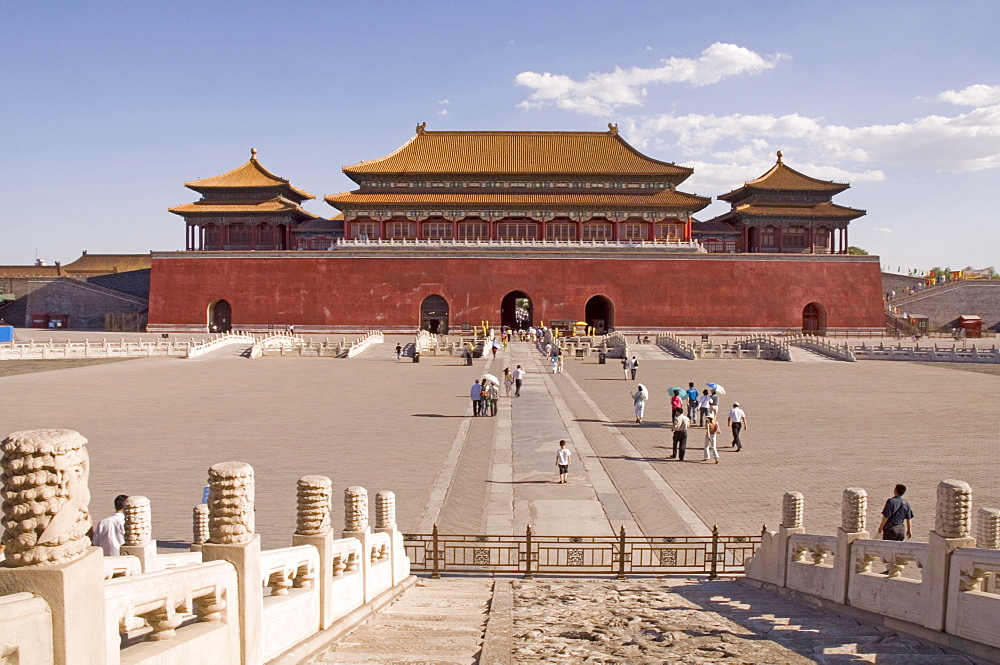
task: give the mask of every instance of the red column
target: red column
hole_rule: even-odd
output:
[[[848,227],[847,229],[846,225],[843,231],[844,235],[844,253],[849,253]]]
[[[784,227],[778,224],[775,225],[778,241],[778,245],[777,247],[778,253],[783,253],[783,243]]]
[[[815,230],[813,226],[810,226],[808,231],[809,253],[811,254],[815,253]]]

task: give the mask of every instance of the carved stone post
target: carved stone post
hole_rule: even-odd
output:
[[[939,631],[944,629],[948,596],[960,590],[948,588],[951,552],[961,547],[976,547],[976,541],[971,536],[971,488],[967,483],[957,480],[945,480],[938,484],[935,517],[935,529],[929,533],[927,565],[923,571],[923,582],[928,588],[925,627]]]
[[[861,488],[848,488],[843,491],[842,498],[842,523],[837,532],[837,541],[834,556],[834,566],[835,586],[833,590],[833,600],[844,605],[847,599],[850,576],[852,569],[851,544],[856,540],[863,539],[869,539],[870,536],[866,529],[866,515],[868,504],[867,492]]]
[[[371,572],[371,560],[369,553],[371,547],[368,514],[368,494],[365,488],[358,486],[352,486],[345,489],[344,494],[344,514],[345,526],[341,536],[345,538],[357,538],[361,545],[360,565],[364,581],[363,596],[366,603],[372,599],[370,578]]]
[[[261,662],[262,646],[261,619],[262,615],[262,597],[260,565],[260,537],[255,533],[254,512],[254,471],[249,464],[234,461],[213,465],[208,472],[209,496],[208,504],[209,518],[208,522],[209,540],[202,545],[203,561],[224,560],[233,564],[238,574],[240,632],[241,636],[241,662],[245,665],[255,664]]]
[[[1000,550],[1000,510],[989,508],[980,508],[978,512],[978,526],[976,544],[976,548]]]
[[[803,523],[804,513],[804,496],[798,492],[785,492],[782,502],[782,520],[777,532],[763,531],[761,538],[761,545],[746,564],[746,577],[752,579],[779,587],[785,587],[788,561],[788,543],[791,535],[804,533]]]
[[[209,537],[209,510],[207,504],[197,504],[193,510],[193,523],[192,544],[190,550],[193,552],[202,550],[202,545],[208,541]]]
[[[34,593],[45,599],[52,612],[54,662],[58,665],[86,665],[105,662],[104,596],[102,554],[100,548],[92,547],[87,533],[91,526],[89,511],[89,458],[84,437],[72,430],[46,429],[15,432],[0,442],[2,452],[3,542],[6,546],[6,559],[0,569],[0,595],[22,592]]]
[[[299,479],[297,483],[297,531],[292,537],[292,546],[311,545],[317,549],[319,556],[318,585],[320,593],[320,629],[327,629],[335,620],[335,600],[332,589],[335,562],[333,560],[333,533],[331,517],[332,482],[328,477],[317,475],[309,475]]]
[[[402,534],[398,531],[396,523],[395,496],[392,491],[381,491],[376,494],[376,531],[388,534],[391,540],[390,551],[392,571],[392,582],[394,586],[402,581],[409,575],[410,563],[406,554]]]
[[[125,524],[125,540],[120,554],[136,556],[140,560],[143,573],[157,571],[156,559],[157,555],[156,545],[151,536],[151,511],[149,498],[143,496],[130,496],[126,501],[124,510]]]

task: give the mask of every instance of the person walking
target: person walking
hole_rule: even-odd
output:
[[[400,343],[397,343],[396,347],[395,348],[395,352],[397,360],[400,360],[402,356],[402,347]]]
[[[561,351],[557,359],[557,373],[563,373],[564,369],[564,357]]]
[[[558,468],[559,476],[559,484],[567,484],[568,472],[572,453],[566,446],[566,440],[560,440],[559,445],[560,446],[556,453],[556,464]]]
[[[622,367],[625,380],[629,380],[630,374],[630,364],[629,360],[627,356],[623,356],[622,362]]]
[[[896,484],[894,490],[894,496],[887,500],[882,512],[883,517],[878,530],[882,535],[882,540],[901,541],[912,538],[911,521],[914,516],[909,503],[902,498],[908,488],[902,484]]]
[[[728,415],[727,423],[731,428],[733,436],[732,447],[736,448],[738,453],[742,450],[742,445],[740,437],[741,431],[747,431],[747,422],[745,413],[740,407],[738,402],[734,402],[733,407]]]
[[[638,384],[638,388],[636,392],[632,394],[636,423],[641,423],[644,413],[645,404],[649,397],[648,391],[642,384]]]
[[[93,532],[91,539],[93,545],[101,547],[104,556],[120,556],[120,547],[125,543],[125,520],[123,512],[128,495],[118,495],[114,500],[115,513],[99,521]]]
[[[482,393],[482,389],[483,387],[478,378],[470,389],[470,396],[472,401],[473,411],[473,417],[480,416],[481,411]]]
[[[688,417],[691,421],[693,427],[698,415],[698,401],[699,395],[698,391],[694,386],[694,382],[689,382],[689,387],[686,392],[687,402],[687,413]]]
[[[690,424],[690,420],[681,411],[674,416],[673,423],[673,452],[669,459],[677,458],[681,461],[684,461],[686,450],[688,431]]]
[[[631,380],[635,381],[639,364],[635,356],[633,356],[630,363],[629,368],[631,375]]]
[[[521,365],[517,365],[515,370],[513,371],[512,376],[514,380],[515,390],[515,397],[520,397],[520,393],[525,373]]]
[[[713,458],[715,464],[719,464],[719,455],[717,449],[717,435],[720,429],[713,416],[708,415],[707,420],[705,438],[705,454],[704,461],[708,461]]]
[[[552,355],[550,358],[550,364],[551,370],[553,374],[557,373],[558,369],[558,356]]]
[[[503,369],[503,377],[505,390],[505,394],[508,399],[511,395],[511,390],[513,386],[513,379],[510,368],[508,367]]]
[[[497,415],[498,402],[499,398],[499,387],[497,384],[490,382],[487,387],[487,402],[489,410],[489,416],[494,417]]]
[[[707,389],[706,388],[698,399],[698,408],[700,419],[700,426],[705,426],[706,420],[711,415],[711,398]],[[713,420],[715,419],[713,415]]]
[[[716,391],[712,389],[710,396],[710,401],[711,411],[714,418],[718,421],[718,416],[719,406],[720,402],[719,397]]]
[[[679,394],[673,391],[670,391],[673,393],[671,397],[671,402],[672,418],[675,418],[679,415],[683,413],[683,409],[682,400]]]

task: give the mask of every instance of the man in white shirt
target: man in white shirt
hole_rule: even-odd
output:
[[[568,470],[570,464],[571,452],[566,446],[566,441],[561,439],[559,443],[560,447],[556,455],[556,461],[559,471],[559,484],[567,484]]]
[[[515,397],[520,397],[520,391],[523,382],[523,378],[525,373],[521,365],[517,365],[516,369],[513,371],[512,376],[514,380],[515,386]]]
[[[688,429],[691,423],[687,416],[682,411],[673,419],[673,453],[668,459],[678,458],[680,461],[684,461],[687,443]]]
[[[739,402],[734,402],[731,410],[728,415],[727,422],[732,429],[733,437],[732,447],[736,447],[738,453],[742,448],[740,437],[741,430],[747,430],[747,425],[746,416],[744,412],[739,406]]]
[[[101,547],[105,556],[120,556],[120,548],[124,542],[124,533],[125,521],[123,512],[128,496],[120,495],[115,498],[114,503],[116,512],[112,515],[101,520],[93,530],[92,543],[96,546]]]

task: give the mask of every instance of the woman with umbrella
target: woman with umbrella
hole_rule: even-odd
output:
[[[634,411],[636,419],[636,423],[641,423],[644,412],[645,404],[649,397],[649,393],[643,384],[638,384],[638,390],[632,394],[634,405]]]

